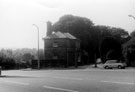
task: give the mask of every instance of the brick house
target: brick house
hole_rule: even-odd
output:
[[[53,34],[49,35],[44,38],[43,37],[44,43],[44,49],[45,61],[48,61],[48,65],[49,64],[52,66],[56,65],[59,66],[65,66],[63,67],[73,66],[77,67],[77,63],[80,59],[81,55],[80,57],[81,53],[80,55],[80,40],[75,37],[69,33],[55,32],[57,33],[51,33]]]

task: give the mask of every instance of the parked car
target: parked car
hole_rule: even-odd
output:
[[[120,69],[124,68],[123,69],[126,67],[126,63],[123,63],[117,60],[108,60],[104,63],[103,67],[106,69],[116,68]]]

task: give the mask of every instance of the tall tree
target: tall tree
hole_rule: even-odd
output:
[[[128,41],[128,42],[123,45],[123,56],[125,57],[125,61],[126,60],[128,65],[131,66],[133,63],[135,66],[135,55],[134,57],[135,53],[135,38],[132,38],[132,39]]]
[[[135,30],[131,32],[130,35],[132,38],[135,38]]]

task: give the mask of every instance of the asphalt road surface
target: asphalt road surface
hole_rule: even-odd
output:
[[[135,92],[135,69],[119,69],[121,70],[115,69],[106,70],[104,69],[80,69],[76,69],[72,70],[18,70],[2,71],[2,75],[0,78],[0,92]]]

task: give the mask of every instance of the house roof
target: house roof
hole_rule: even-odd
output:
[[[77,38],[69,33],[64,33],[64,35],[68,38],[73,39],[77,39]]]
[[[44,38],[46,39],[59,38],[63,38],[74,39],[78,39],[69,33],[63,33],[58,31],[58,32],[52,34]]]

